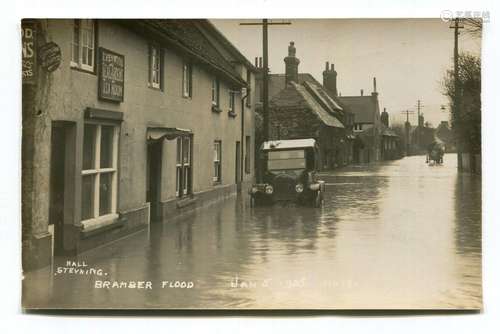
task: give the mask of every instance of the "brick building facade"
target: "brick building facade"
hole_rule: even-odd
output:
[[[354,139],[352,132],[354,116],[334,95],[336,82],[332,78],[336,76],[335,70],[327,62],[322,85],[309,73],[300,73],[298,69],[300,61],[296,56],[296,47],[292,41],[288,48],[288,55],[284,58],[285,66],[285,74],[269,74],[269,91],[270,103],[269,107],[270,133],[271,139],[296,139],[313,138],[317,140],[320,148],[320,164],[323,169],[330,169],[346,165],[352,162],[352,154]],[[262,82],[258,75],[256,90],[257,97],[256,112],[260,111],[259,101],[262,94]]]

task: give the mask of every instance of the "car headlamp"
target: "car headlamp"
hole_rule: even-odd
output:
[[[274,189],[273,188],[271,185],[266,185],[265,190],[266,194],[270,194],[268,195],[272,194]]]
[[[303,192],[304,188],[304,186],[300,183],[296,185],[295,188],[296,192],[299,193]]]

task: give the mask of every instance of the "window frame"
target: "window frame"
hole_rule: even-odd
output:
[[[97,40],[96,25],[96,21],[92,19],[73,19],[73,34],[71,44],[71,50],[70,67],[93,73],[96,71],[97,47],[96,38]],[[83,45],[84,37],[84,33],[88,33],[90,30],[91,43]],[[83,62],[84,47],[86,48],[87,56],[87,63]],[[78,56],[75,56],[75,46],[78,50]],[[75,42],[75,34],[78,34],[78,40]],[[83,23],[87,23],[88,24],[84,27]],[[91,50],[90,58],[89,55],[89,50]],[[91,65],[88,64],[90,59]]]
[[[182,68],[182,96],[186,98],[191,98],[193,93],[192,85],[193,79],[192,81],[193,75],[193,67],[191,63],[189,62],[184,62]]]
[[[155,44],[150,44],[149,46],[148,63],[148,67],[149,87],[162,90],[164,86],[163,70],[164,64],[164,54],[163,50],[159,45]],[[154,80],[155,76],[155,72],[156,74],[157,82]]]
[[[192,186],[193,146],[193,135],[183,135],[176,138],[176,172],[175,189],[176,197],[181,198],[192,194]],[[185,151],[187,148],[187,155],[185,155]]]
[[[211,103],[212,101],[212,106],[219,107],[220,105],[220,82],[218,78],[219,77],[213,77],[212,82],[212,92],[211,99],[212,97]]]
[[[83,164],[81,172],[82,184],[83,182],[83,177],[94,176],[93,185],[93,199],[92,197],[93,209],[92,216],[89,218],[83,219],[83,188],[82,191],[82,200],[81,204],[82,213],[81,224],[84,226],[103,220],[112,219],[118,217],[117,211],[118,203],[118,162],[119,136],[120,128],[117,124],[109,122],[85,121],[84,125],[90,125],[95,126],[95,131],[93,141],[94,149],[93,156],[94,160],[92,169],[84,169]],[[101,168],[101,151],[102,129],[103,126],[108,126],[113,127],[111,167]],[[110,212],[100,215],[100,179],[102,174],[112,174],[111,179],[111,195]],[[82,141],[82,159],[85,151],[84,144]]]
[[[222,183],[222,141],[220,140],[214,140],[213,145],[213,167],[214,167],[213,171],[212,180],[214,184],[218,184]]]
[[[235,113],[235,96],[236,94],[234,90],[229,90],[229,105],[228,109],[230,113]]]
[[[246,78],[247,86],[246,105],[249,109],[251,106],[252,101],[251,96],[251,77],[252,79],[251,72],[251,71],[248,67],[247,69]]]

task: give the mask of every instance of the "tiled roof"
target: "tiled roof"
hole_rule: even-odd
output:
[[[271,74],[268,76],[269,80],[269,98],[271,99],[278,93],[285,88],[285,74]],[[322,86],[311,74],[307,73],[298,73],[298,83],[301,84],[307,82],[313,83]]]
[[[287,89],[294,89],[300,96],[305,104],[318,118],[322,123],[328,126],[333,127],[340,128],[344,128],[344,126],[334,115],[334,110],[330,109],[328,106],[321,103],[312,91],[307,88],[307,84],[297,84],[294,82],[292,82]],[[278,93],[271,101],[271,105],[279,108],[280,106],[285,107],[290,107],[285,103],[287,102],[280,99]]]
[[[355,123],[373,123],[376,116],[377,110],[377,99],[370,95],[365,96],[339,96],[338,98],[342,104],[346,105],[349,109],[355,116]]]
[[[204,35],[196,25],[205,20],[177,19],[142,19],[140,20],[120,20],[139,31],[148,35],[148,37],[158,39],[179,51],[187,54],[204,65],[221,74],[231,81],[234,85],[243,86],[247,84],[235,70],[231,63],[223,57],[217,49]]]

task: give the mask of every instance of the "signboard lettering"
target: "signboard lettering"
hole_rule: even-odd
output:
[[[35,84],[36,82],[37,59],[36,54],[36,34],[35,23],[31,21],[23,21],[21,33],[22,33],[22,72],[23,84]]]
[[[100,67],[99,76],[99,98],[117,102],[122,102],[124,97],[124,56],[103,48],[99,48],[99,63]]]

